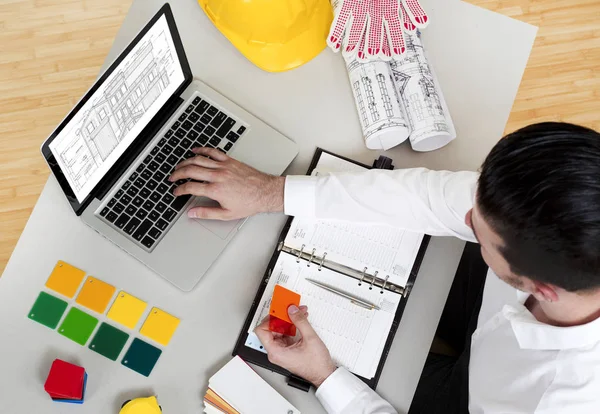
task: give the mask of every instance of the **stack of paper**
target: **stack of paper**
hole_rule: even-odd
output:
[[[279,394],[240,358],[236,356],[209,380],[209,387],[204,398],[204,414],[249,414],[280,413],[299,414],[301,412]]]

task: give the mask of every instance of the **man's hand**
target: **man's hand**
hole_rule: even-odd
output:
[[[188,194],[207,197],[218,202],[221,207],[194,207],[187,212],[190,217],[210,219],[233,220],[264,212],[283,212],[283,202],[285,178],[268,175],[231,158],[216,149],[210,148],[196,148],[192,150],[197,156],[187,159],[177,165],[169,180],[174,181],[182,179],[189,179],[194,180],[177,186],[173,192],[177,196]]]
[[[301,338],[294,338],[269,331],[269,317],[259,326],[254,330],[268,354],[269,361],[284,368],[293,373],[309,381],[318,388],[336,369],[335,365],[325,345],[307,320],[308,315],[307,306],[297,307],[293,305],[288,308],[289,317],[300,332]]]

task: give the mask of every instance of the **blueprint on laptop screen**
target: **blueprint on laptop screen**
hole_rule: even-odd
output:
[[[82,202],[143,129],[183,82],[184,76],[167,22],[166,17],[162,16],[150,29],[50,144],[50,149],[59,164],[79,202]]]

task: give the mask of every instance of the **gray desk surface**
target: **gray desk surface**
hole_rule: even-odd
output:
[[[114,413],[127,398],[158,393],[165,413],[198,413],[209,378],[228,360],[285,217],[281,215],[264,215],[250,219],[219,260],[191,293],[181,292],[86,227],[72,212],[53,177],[49,179],[0,282],[0,413]],[[493,144],[501,137],[535,34],[535,28],[455,0],[424,2],[434,22],[424,31],[424,42],[441,82],[460,137],[447,147],[434,153],[418,154],[405,145],[387,152],[399,167],[420,166],[442,169],[476,169]],[[286,173],[304,174],[316,145],[368,163],[379,154],[364,147],[351,93],[341,57],[327,50],[298,70],[276,75],[262,72],[240,56],[210,23],[194,0],[178,0],[171,3],[195,75],[297,142],[301,153]],[[59,258],[182,318],[182,323],[148,379],[81,346],[40,325],[26,319],[26,315],[54,265]],[[462,249],[463,243],[446,237],[432,240],[381,378],[378,391],[401,411],[407,412]],[[87,398],[83,408],[50,402],[42,387],[52,360],[58,357],[84,365],[89,375]],[[111,61],[161,5],[161,0],[135,0],[106,62]],[[323,412],[315,397],[288,387],[281,376],[259,369],[260,374],[304,413]]]

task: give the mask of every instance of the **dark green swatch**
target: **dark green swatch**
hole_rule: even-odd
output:
[[[40,292],[40,293],[28,315],[29,318],[52,329],[55,329],[68,305],[67,302],[64,301],[44,292]]]
[[[85,345],[85,344],[91,335],[98,322],[98,320],[90,315],[76,308],[71,308],[65,319],[58,330],[60,334],[68,338],[81,345]]]
[[[111,360],[115,361],[119,355],[129,337],[128,334],[106,323],[102,323],[90,344],[89,348]]]
[[[161,350],[137,338],[135,338],[127,352],[123,358],[122,364],[146,377],[149,376],[162,352]]]

